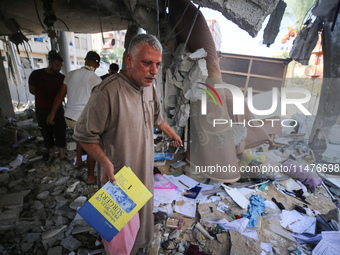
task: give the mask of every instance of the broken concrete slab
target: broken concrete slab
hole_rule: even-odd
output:
[[[67,237],[61,241],[61,245],[65,248],[70,251],[75,251],[79,249],[81,247],[82,243],[78,240],[71,236],[69,236]]]
[[[56,247],[49,248],[48,251],[47,255],[61,255],[63,254],[62,252],[62,248],[63,250],[62,246],[54,246]]]
[[[46,190],[42,192],[37,195],[36,198],[39,200],[45,200],[50,197],[50,192],[47,190]]]
[[[57,241],[62,241],[60,240],[64,239],[64,233],[67,229],[67,226],[65,225],[61,226],[57,226],[51,227],[44,232],[42,234],[42,242],[45,248],[45,250],[47,250],[52,247],[52,245]]]
[[[79,197],[74,200],[74,201],[70,203],[70,208],[75,209],[73,210],[78,210],[80,207],[84,205],[87,200],[88,199],[84,196],[79,196]]]
[[[275,10],[278,0],[271,1],[269,0],[253,0],[239,1],[235,0],[221,1],[216,0],[212,1],[202,1],[194,0],[195,3],[201,5],[201,6],[210,8],[215,10],[219,10],[226,18],[232,21],[236,24],[242,29],[246,30],[252,37],[255,37],[261,28],[264,21],[267,16]]]
[[[20,213],[21,213],[22,208],[16,207],[18,208],[13,208],[5,210],[2,210],[0,216],[0,224],[5,225],[12,225],[16,223],[18,221]]]
[[[202,48],[200,49],[199,49],[192,53],[188,56],[189,58],[189,59],[193,60],[197,60],[207,57],[207,52]]]
[[[22,208],[25,196],[30,193],[30,190],[24,190],[19,192],[2,195],[0,197],[0,208]]]
[[[280,29],[280,25],[287,5],[284,1],[280,0],[275,9],[271,14],[269,20],[265,29],[264,28],[263,40],[263,44],[267,45],[268,48],[271,44],[273,44],[278,34]]]

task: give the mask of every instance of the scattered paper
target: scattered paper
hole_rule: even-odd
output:
[[[229,222],[229,221],[225,219],[215,220],[205,220],[208,222],[215,224],[217,224],[227,230],[232,230],[243,234],[243,233],[247,227],[249,220],[248,218],[242,218]]]
[[[179,188],[177,189],[181,189],[179,190],[185,191],[194,187],[200,183],[187,176],[183,174],[181,175],[176,177],[172,175],[162,175],[165,177],[171,182]]]
[[[187,198],[182,196],[180,199],[176,200],[175,207],[175,211],[178,213],[194,218],[196,214],[196,201],[193,199]]]
[[[155,189],[154,192],[154,205],[164,204],[168,203],[171,204],[173,200],[177,200],[181,197],[181,193],[174,189]]]
[[[340,241],[339,243],[340,237],[340,231],[324,231],[320,234],[322,234],[322,239],[314,249],[313,248],[312,255],[334,255],[339,254],[340,248]]]
[[[230,205],[228,205],[223,202],[219,202],[217,206],[217,210],[223,213],[227,213],[229,209],[228,210],[229,206]]]
[[[154,189],[177,189],[177,186],[176,186],[166,178],[163,175],[159,174],[155,174],[154,177]]]
[[[247,207],[249,204],[249,200],[241,193],[236,189],[235,188],[231,188],[223,184],[221,184],[221,185],[232,199],[243,209],[247,209]]]
[[[282,218],[281,223],[280,221],[282,227],[291,229],[294,233],[300,233],[300,234],[306,231],[310,226],[316,222],[316,218],[300,214],[300,213],[295,210],[290,211],[284,210],[282,212]],[[309,233],[311,233],[310,230]]]
[[[261,255],[273,255],[272,249],[272,245],[269,243],[265,243],[261,242]]]

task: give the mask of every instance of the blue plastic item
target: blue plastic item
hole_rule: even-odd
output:
[[[174,158],[174,154],[172,153],[155,153],[154,157],[154,161],[172,160]]]

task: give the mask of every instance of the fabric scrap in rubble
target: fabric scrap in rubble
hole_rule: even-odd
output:
[[[243,213],[242,216],[248,218],[249,220],[247,227],[251,228],[255,227],[258,217],[263,215],[263,212],[266,207],[264,201],[264,199],[257,195],[252,195],[249,200],[250,200],[250,204],[248,206],[249,210],[248,213]]]

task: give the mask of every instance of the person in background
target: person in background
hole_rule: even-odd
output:
[[[164,120],[160,113],[161,109],[153,84],[161,65],[162,57],[162,46],[155,36],[147,34],[139,34],[131,40],[126,58],[126,70],[121,71],[110,79],[106,79],[99,85],[95,87],[87,105],[78,120],[73,137],[100,164],[101,170],[101,183],[105,184],[108,181],[115,183],[114,175],[124,166],[130,167],[143,184],[153,193],[153,182],[154,148],[153,131],[155,126],[164,132],[172,142],[172,146],[182,146],[181,138],[176,134]],[[123,228],[109,244],[103,238],[106,254],[135,254],[139,249],[147,246],[152,242],[154,234],[153,199],[151,198],[131,220]]]
[[[66,123],[73,131],[79,117],[90,97],[92,89],[103,81],[93,72],[100,66],[100,57],[95,51],[89,51],[86,56],[85,61],[85,65],[79,69],[69,72],[66,76],[64,82],[59,91],[54,101],[53,107],[47,121],[53,124],[53,119],[58,106],[64,99],[67,93],[67,103],[65,109],[65,117]],[[91,155],[87,155],[87,159],[88,173],[86,183],[89,185],[96,183],[96,178],[94,173],[95,165],[95,161]],[[78,169],[85,163],[82,160],[82,148],[78,142],[77,144],[77,154],[75,168]]]
[[[119,69],[119,65],[115,63],[111,63],[109,68],[108,73],[100,77],[103,80],[113,74],[118,73]]]
[[[62,57],[57,52],[53,50],[49,52],[48,57],[49,63],[47,68],[35,70],[30,74],[29,81],[29,90],[31,94],[35,95],[35,102],[36,114],[39,127],[44,140],[45,147],[49,150],[50,156],[46,163],[50,166],[57,157],[54,146],[59,147],[59,160],[68,160],[65,154],[66,138],[66,126],[64,118],[64,110],[61,102],[55,106],[55,113],[53,119],[52,118],[54,125],[46,121],[48,116],[50,113],[55,99],[61,87],[62,87],[65,76],[60,73],[63,61]]]

